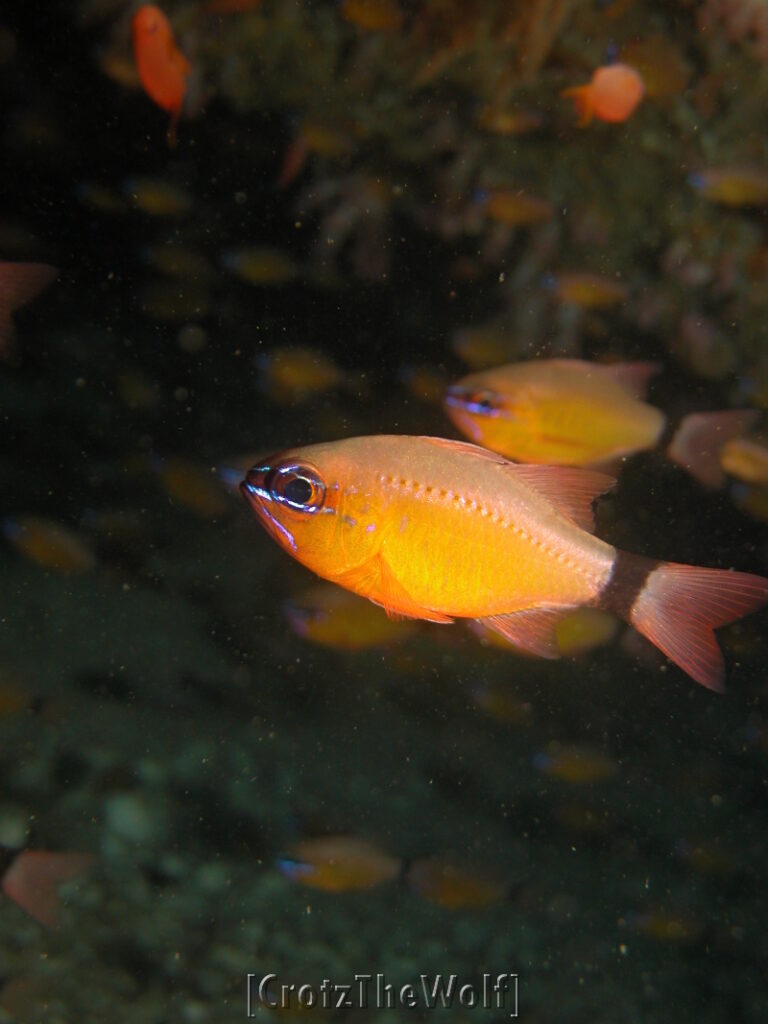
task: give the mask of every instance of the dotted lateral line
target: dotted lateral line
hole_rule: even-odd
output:
[[[492,523],[510,531],[523,541],[529,543],[543,554],[551,558],[573,571],[589,578],[594,578],[594,574],[570,558],[562,551],[556,551],[543,540],[539,539],[503,515],[494,507],[490,508],[449,489],[419,482],[390,474],[382,474],[379,481],[396,490],[411,494],[415,497],[422,495],[435,496],[442,502],[452,504],[458,508],[467,508],[473,512],[479,512],[482,517],[489,518]]]

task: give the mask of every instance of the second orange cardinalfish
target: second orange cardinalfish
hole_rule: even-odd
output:
[[[172,143],[175,138],[175,130],[182,108],[187,89],[187,81],[192,69],[189,62],[177,45],[169,20],[158,6],[151,4],[144,4],[136,12],[132,22],[134,56],[141,83],[148,96],[160,107],[172,116],[168,131],[168,140]]]
[[[655,363],[620,363],[603,365],[575,359],[551,359],[509,364],[466,376],[447,389],[444,408],[456,426],[473,441],[517,461],[569,465],[592,465],[653,447],[658,443],[667,422],[664,413],[640,400],[650,377],[659,369]]]
[[[556,626],[567,612],[584,605],[605,608],[624,618],[697,681],[714,690],[723,687],[724,661],[713,632],[768,602],[768,579],[756,575],[659,561],[622,552],[593,535],[592,501],[612,485],[613,479],[597,472],[564,467],[516,465],[478,446],[440,438],[384,435],[353,438],[287,450],[259,463],[248,472],[240,490],[271,537],[291,555],[314,572],[384,607],[391,614],[446,623],[458,618],[477,619],[523,648],[544,657],[557,658]]]

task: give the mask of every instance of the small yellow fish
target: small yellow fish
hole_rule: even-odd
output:
[[[286,616],[295,632],[303,638],[318,644],[340,650],[357,651],[387,646],[414,632],[415,624],[407,621],[397,622],[389,618],[383,610],[349,592],[329,584],[322,583],[285,602],[284,608]]]
[[[53,520],[35,516],[28,516],[17,519],[3,519],[3,531],[7,539],[22,553],[43,568],[55,570],[63,574],[79,574],[93,569],[96,565],[96,556],[87,541],[75,531]]]
[[[141,256],[144,262],[158,272],[168,277],[186,279],[210,280],[213,275],[213,269],[204,254],[197,250],[170,241],[169,243],[147,246],[141,250]]]
[[[511,332],[507,332],[501,325],[489,324],[473,328],[463,328],[454,332],[451,342],[451,346],[455,354],[471,368],[478,370],[501,365],[509,361],[513,351],[514,340]]]
[[[151,216],[176,218],[182,216],[191,210],[193,203],[192,196],[181,187],[159,178],[143,177],[132,177],[123,182],[123,191],[135,209]]]
[[[552,219],[555,209],[548,201],[532,195],[527,195],[523,190],[499,189],[480,190],[476,200],[491,220],[512,227],[529,226],[546,222]]]
[[[556,629],[556,641],[561,655],[573,657],[582,655],[611,642],[615,637],[618,630],[619,622],[615,615],[601,609],[585,607],[578,609],[561,620]]]
[[[341,14],[344,20],[353,25],[366,31],[375,32],[397,32],[403,25],[403,14],[396,0],[342,0],[341,7]]]
[[[722,447],[719,454],[721,468],[726,473],[745,483],[764,486],[768,486],[768,447],[754,439],[744,438],[738,438],[727,442]]]
[[[401,859],[393,857],[377,845],[366,839],[349,835],[336,835],[304,840],[293,845],[286,856],[277,859],[277,868],[289,879],[307,887],[328,892],[341,892],[371,888],[396,878],[401,870]]]
[[[565,465],[595,465],[656,446],[667,422],[663,412],[639,400],[657,366],[650,363],[596,364],[580,360],[554,359],[511,364],[469,375],[447,389],[444,408],[456,426],[472,440],[515,461]]]
[[[312,397],[337,388],[344,382],[344,376],[340,369],[321,351],[298,346],[287,346],[259,355],[255,361],[261,376],[261,388],[269,399],[284,405],[299,403]]]
[[[444,373],[430,366],[406,364],[400,367],[398,374],[399,378],[404,384],[411,395],[426,403],[433,405],[441,405],[448,381]]]
[[[469,909],[482,909],[502,899],[508,894],[509,884],[489,872],[468,868],[446,857],[431,857],[413,862],[407,870],[406,881],[410,888],[424,900],[450,910]]]
[[[542,115],[532,110],[503,108],[491,105],[483,108],[480,112],[477,119],[478,126],[487,131],[500,135],[518,136],[536,131],[545,123]]]
[[[657,941],[667,943],[682,944],[695,941],[702,934],[703,928],[702,923],[685,914],[680,914],[658,909],[643,912],[626,914],[625,924],[632,931]]]
[[[758,168],[751,167],[735,168],[731,167],[698,171],[690,176],[689,182],[703,198],[730,207],[760,207],[768,205],[768,171]]]
[[[624,302],[629,294],[626,286],[614,279],[584,272],[562,272],[545,279],[545,284],[559,303],[578,307],[588,310],[601,310],[611,308]]]
[[[226,251],[221,256],[222,266],[244,281],[253,285],[266,287],[283,285],[293,281],[298,276],[298,268],[292,257],[283,251],[268,247],[238,248]]]
[[[679,47],[666,36],[661,34],[656,34],[646,39],[625,44],[621,48],[621,55],[624,62],[632,66],[642,77],[645,87],[645,94],[648,99],[664,102],[673,100],[680,96],[687,87],[693,72],[690,64]]]
[[[137,297],[138,304],[143,314],[159,321],[175,324],[196,320],[205,316],[210,312],[212,305],[210,294],[202,283],[190,280],[158,279],[147,283],[140,288]]]
[[[600,750],[585,746],[552,744],[548,750],[535,755],[533,763],[538,770],[551,777],[575,785],[589,785],[599,783],[612,778],[618,773],[618,765],[613,759]]]
[[[475,704],[487,715],[499,723],[517,725],[530,723],[533,717],[533,707],[529,702],[520,700],[506,687],[500,685],[482,684],[472,688],[472,697]],[[489,631],[489,636],[499,636],[494,634]]]
[[[201,518],[208,519],[217,519],[225,514],[229,506],[213,471],[204,468],[181,458],[167,458],[156,461],[155,469],[170,500],[184,507]]]

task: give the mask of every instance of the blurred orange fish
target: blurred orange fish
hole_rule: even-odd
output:
[[[526,195],[523,191],[499,188],[488,190],[479,190],[477,200],[491,220],[513,227],[534,225],[551,220],[554,214],[554,209],[551,203],[535,196]]]
[[[267,533],[291,555],[319,575],[379,604],[392,614],[446,623],[458,618],[476,618],[521,647],[545,657],[559,657],[555,628],[566,613],[584,605],[606,608],[627,620],[697,681],[713,689],[721,689],[725,665],[712,629],[740,618],[768,601],[768,580],[755,575],[662,562],[621,552],[593,535],[592,501],[614,483],[602,474],[573,468],[515,465],[476,445],[437,438],[383,435],[348,439],[289,450],[267,459],[250,469],[240,489]]]
[[[719,454],[720,465],[724,472],[745,483],[754,484],[764,486],[768,485],[768,446],[754,439],[738,438],[724,444]]]
[[[406,876],[407,883],[422,899],[447,909],[482,909],[504,898],[509,893],[509,884],[490,873],[462,866],[447,857],[431,857],[416,861],[409,866]]]
[[[59,272],[55,267],[41,263],[0,262],[0,358],[7,356],[13,335],[13,315],[16,310],[20,309],[56,280]]]
[[[580,118],[580,125],[587,125],[594,117],[605,122],[618,123],[625,121],[632,115],[644,96],[645,88],[643,80],[639,72],[627,64],[617,63],[597,68],[588,84],[565,89],[561,95],[572,98]]]
[[[204,519],[216,519],[224,515],[228,507],[228,503],[222,492],[215,472],[181,458],[158,459],[153,466],[158,475],[167,494],[171,500]]]
[[[615,776],[618,771],[618,766],[614,760],[599,750],[583,746],[567,746],[553,745],[550,750],[534,755],[533,764],[538,770],[549,776],[572,784],[583,785],[599,783]]]
[[[267,397],[280,404],[295,404],[338,387],[344,382],[344,376],[339,368],[321,351],[298,346],[285,346],[259,355],[255,361],[260,373],[260,385]]]
[[[768,205],[768,171],[762,169],[749,167],[737,168],[706,169],[696,172],[689,177],[689,181],[700,195],[709,200],[730,207],[762,207]]]
[[[510,364],[468,375],[447,389],[444,408],[457,427],[472,440],[515,461],[567,465],[593,465],[654,447],[664,430],[666,418],[662,412],[639,399],[658,366],[652,363],[619,363],[603,365],[580,360],[552,359]]]
[[[168,131],[168,140],[171,145],[175,140],[175,131],[187,90],[187,80],[191,72],[191,66],[176,44],[172,28],[168,19],[161,9],[155,5],[145,4],[136,11],[132,22],[134,56],[141,83],[148,96],[160,107],[172,115]]]
[[[403,21],[403,15],[396,0],[342,0],[341,13],[344,20],[366,31],[396,32],[401,28]]]
[[[320,584],[295,598],[289,599],[284,606],[286,616],[295,632],[303,638],[328,647],[348,651],[357,651],[386,646],[406,636],[413,631],[413,623],[394,622],[379,608],[349,592],[328,584]]]
[[[310,888],[331,892],[338,892],[371,888],[397,877],[401,869],[401,860],[392,856],[369,840],[349,835],[337,835],[299,841],[293,846],[287,856],[279,858],[277,862],[278,869],[288,878]]]
[[[95,568],[96,558],[89,544],[76,532],[55,521],[41,517],[27,516],[16,519],[4,519],[2,525],[3,531],[6,537],[19,551],[44,568],[55,570],[64,574],[76,574],[85,572]]]
[[[587,309],[606,309],[624,302],[629,294],[625,285],[614,279],[584,272],[562,272],[545,279],[545,286],[549,288],[558,302]]]
[[[669,101],[681,95],[687,87],[692,75],[692,68],[680,48],[666,36],[658,33],[645,40],[627,43],[621,47],[621,55],[625,63],[629,65],[641,75],[645,88],[645,94],[650,100]]]
[[[451,340],[451,348],[470,368],[478,370],[503,364],[510,359],[514,346],[514,340],[511,333],[504,330],[503,326],[490,323],[485,325],[472,328],[462,328],[455,331]]]
[[[93,861],[92,855],[78,853],[56,853],[37,850],[26,850],[16,855],[2,877],[1,887],[4,894],[16,903],[39,923],[50,928],[59,927],[59,900],[57,890],[59,884],[75,879],[90,867]]]

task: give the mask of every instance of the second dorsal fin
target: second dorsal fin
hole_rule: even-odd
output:
[[[615,478],[601,472],[574,467],[542,465],[522,465],[509,463],[503,468],[545,498],[561,513],[583,529],[593,533],[595,527],[592,503],[615,484]]]

